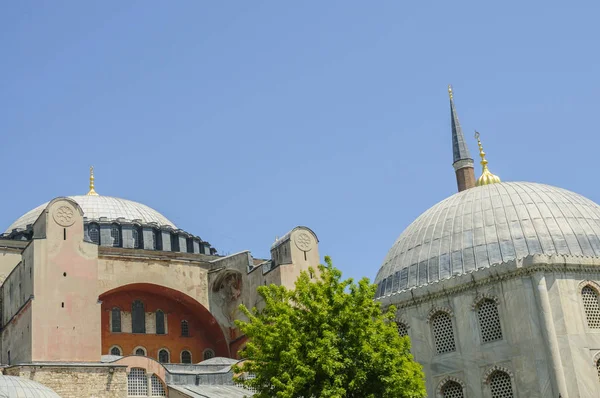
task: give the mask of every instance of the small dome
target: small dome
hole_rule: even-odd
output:
[[[159,225],[167,225],[175,229],[177,228],[171,221],[155,210],[143,204],[124,199],[107,196],[95,195],[70,196],[70,198],[77,202],[82,209],[88,221],[97,220],[102,217],[106,217],[109,221],[121,218],[132,220],[141,220],[142,223],[156,223]],[[34,223],[42,212],[47,206],[49,202],[46,202],[23,215],[12,224],[6,231],[8,233],[17,228],[21,229],[25,229],[27,225]]]
[[[450,197],[432,207],[416,219],[400,236],[389,251],[375,280],[376,284],[392,279],[391,285],[385,289],[385,294],[427,284],[482,268],[536,254],[586,256],[600,257],[600,205],[578,194],[562,189],[542,184],[521,182],[505,182],[471,188]]]
[[[41,384],[31,380],[14,376],[6,376],[0,375],[0,397],[13,398],[20,398],[24,397],[33,398],[60,398],[59,395],[49,388]]]

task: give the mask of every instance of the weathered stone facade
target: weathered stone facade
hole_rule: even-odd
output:
[[[51,388],[63,398],[127,398],[127,381],[126,366],[104,365],[93,366],[75,365],[59,365],[50,363],[43,365],[19,365],[6,368],[3,373],[10,376],[20,376],[41,383]]]

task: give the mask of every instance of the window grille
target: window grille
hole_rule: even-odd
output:
[[[162,310],[158,310],[157,312],[156,310],[156,334],[165,334],[165,318],[164,313]]]
[[[151,377],[151,396],[154,397],[159,397],[166,396],[166,392],[163,384],[157,375],[153,374]]]
[[[512,389],[512,384],[510,376],[506,373],[501,371],[495,371],[490,377],[490,387],[492,395],[492,398],[513,398],[514,396]]]
[[[145,317],[144,306],[143,302],[137,300],[132,303],[132,333],[145,333]]]
[[[454,336],[452,321],[449,315],[444,312],[439,312],[431,318],[431,320],[435,345],[437,353],[440,354],[456,351]]]
[[[112,320],[111,331],[114,332],[121,332],[121,310],[118,308],[113,308],[111,312],[111,322]]]
[[[408,328],[406,324],[402,322],[396,322],[398,333],[401,337],[408,336]]]
[[[127,378],[128,382],[128,396],[133,397],[138,396],[142,396],[146,397],[148,394],[148,386],[146,374],[145,370],[140,368],[132,368]]]
[[[135,351],[135,355],[140,356],[146,356],[146,352],[144,348],[137,348]]]
[[[600,329],[600,304],[598,298],[598,294],[596,290],[589,286],[585,286],[581,291],[587,321],[589,328],[596,329]]]
[[[484,343],[503,339],[500,321],[497,305],[495,301],[490,299],[485,299],[478,305],[477,309],[482,339]]]
[[[110,355],[118,355],[118,356],[122,355],[121,352],[120,348],[115,346],[111,348]]]
[[[192,363],[191,358],[191,354],[189,351],[185,350],[181,352],[181,362],[185,364],[190,364]]]
[[[90,238],[91,241],[97,244],[100,244],[100,232],[99,228],[97,224],[89,224],[88,229],[88,234]]]
[[[141,227],[136,227],[134,226],[132,230],[133,246],[135,248],[142,249],[143,247],[143,231]]]
[[[213,358],[215,355],[214,351],[211,349],[206,349],[203,354],[203,360],[207,360]]]
[[[463,393],[463,389],[461,385],[458,383],[454,381],[447,381],[444,385],[441,390],[441,394],[443,398],[462,398],[464,397]]]
[[[188,321],[184,320],[182,320],[181,323],[181,336],[184,337],[189,337],[189,330]]]
[[[120,247],[121,243],[120,228],[119,226],[115,224],[116,225],[112,225],[111,230],[112,246],[115,247]]]
[[[599,380],[600,382],[600,358],[596,363],[596,366]]]
[[[159,351],[158,358],[160,363],[169,363],[169,352],[164,349],[163,349]]]

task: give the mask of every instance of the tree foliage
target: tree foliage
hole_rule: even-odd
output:
[[[376,288],[365,278],[356,283],[351,279],[341,281],[341,272],[333,266],[330,257],[325,257],[326,265],[319,265],[319,274],[312,269],[301,273],[293,291],[278,285],[260,286],[257,291],[264,300],[264,308],[248,310],[243,304],[240,308],[249,321],[236,321],[237,325],[248,338],[246,346],[241,352],[241,356],[248,359],[235,369],[238,373],[245,372],[252,374],[254,378],[238,377],[237,381],[258,391],[255,397],[304,398],[318,397],[331,398],[386,398],[425,397],[424,377],[421,367],[410,354],[410,342],[408,337],[401,337],[394,322],[395,308],[391,307],[384,314],[379,303],[374,300]]]

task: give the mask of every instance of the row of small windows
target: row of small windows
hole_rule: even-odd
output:
[[[131,321],[132,319],[132,333],[146,333],[146,314],[143,301],[135,300],[132,304]],[[111,332],[117,333],[122,332],[121,313],[121,308],[116,307],[111,310]],[[155,313],[156,334],[166,334],[165,321],[165,313],[161,310],[157,310]],[[182,337],[190,337],[190,332],[188,320],[182,320],[180,323],[180,332]]]
[[[110,246],[117,247],[122,247],[122,230],[120,225],[112,223],[110,233],[111,239]],[[144,249],[144,237],[142,227],[134,226],[132,232],[133,248]],[[88,235],[91,241],[99,245],[104,243],[101,237],[99,224],[91,223],[88,226]],[[158,229],[152,229],[152,235],[151,248],[154,250],[163,250],[162,237],[162,232]],[[170,243],[171,251],[178,252],[180,251],[180,236],[174,233],[170,235]],[[186,252],[190,253],[194,253],[194,240],[191,238],[186,238]]]
[[[493,299],[485,298],[480,301],[476,308],[482,343],[487,343],[504,339],[497,305]],[[430,318],[430,322],[434,343],[437,355],[456,351],[455,335],[452,320],[450,314],[442,310],[435,312]],[[408,326],[402,322],[397,322],[398,332],[402,337],[408,335]]]
[[[492,398],[514,398],[514,393],[511,377],[508,373],[500,370],[495,370],[489,377],[487,381],[490,389]],[[441,395],[444,398],[464,398],[465,396],[463,386],[456,381],[452,380],[448,380],[440,389]]]
[[[139,368],[132,368],[127,378],[128,397],[162,397],[167,396],[164,385],[157,375],[153,374],[149,377],[147,375],[145,369]]]
[[[166,349],[160,349],[157,356],[160,363],[171,363],[170,352]],[[183,350],[180,354],[180,363],[187,364],[192,364],[192,353],[188,350]],[[212,349],[206,349],[203,353],[203,360],[207,360],[212,358],[216,355]],[[110,355],[121,356],[123,355],[121,348],[117,346],[113,346],[110,350]],[[137,347],[134,351],[134,355],[139,356],[147,356],[147,350],[143,347]]]

